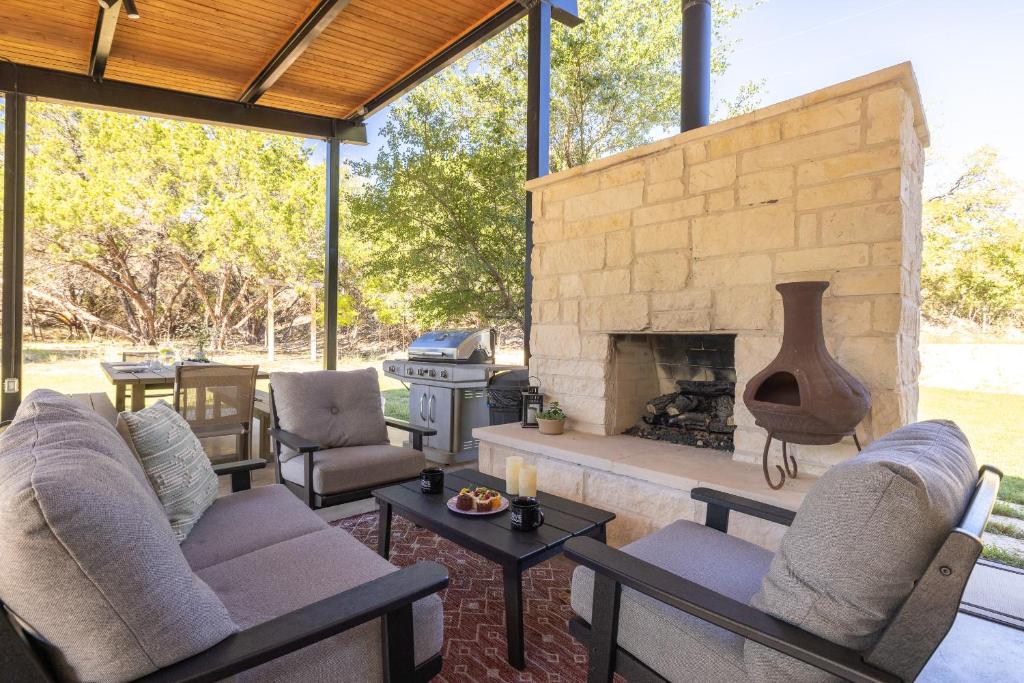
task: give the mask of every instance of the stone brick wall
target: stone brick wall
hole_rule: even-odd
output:
[[[610,334],[629,332],[736,332],[737,396],[747,381],[776,355],[781,341],[782,307],[775,283],[800,280],[829,280],[824,307],[826,342],[840,362],[863,381],[872,393],[873,410],[859,431],[867,442],[917,417],[921,192],[923,152],[929,138],[911,65],[902,64],[731,119],[528,183],[534,194],[534,291],[531,371],[542,380],[544,393],[564,405],[576,430],[600,434],[614,433],[619,378],[614,366]],[[736,459],[759,461],[765,435],[739,401],[737,407]],[[817,473],[854,452],[850,442],[828,447],[797,447],[802,468]]]

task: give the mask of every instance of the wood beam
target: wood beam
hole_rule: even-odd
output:
[[[109,80],[98,82],[87,76],[0,61],[0,91],[17,93],[45,100],[183,120],[232,126],[317,139],[335,138],[351,144],[367,144],[366,130],[362,123],[255,105],[244,104],[234,101]]]
[[[528,9],[517,1],[513,1],[482,23],[424,62],[383,91],[372,98],[364,105],[361,117],[364,119],[379,111],[430,77],[453,63],[463,56],[516,22],[528,13]]]
[[[91,78],[102,80],[110,53],[122,4],[120,0],[113,0],[108,6],[99,5],[97,19],[93,37],[88,73]]]
[[[279,80],[287,70],[348,5],[350,0],[321,0],[321,1],[245,90],[239,100],[245,103],[254,103]]]

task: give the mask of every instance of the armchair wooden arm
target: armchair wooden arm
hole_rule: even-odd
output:
[[[589,646],[590,656],[590,681],[612,681],[618,648],[618,613],[622,585],[628,587],[696,617],[854,683],[898,683],[898,678],[865,663],[859,652],[843,647],[775,618],[756,609],[590,538],[577,537],[565,542],[564,553],[571,559],[595,571],[593,611]]]
[[[385,417],[385,423],[387,426],[402,430],[409,432],[412,438],[413,449],[422,451],[423,445],[423,437],[428,436],[437,435],[437,430],[420,426],[414,425],[406,421]]]
[[[269,430],[270,436],[279,443],[299,453],[315,452],[321,449],[321,444],[276,427]]]
[[[250,459],[247,460],[223,463],[213,465],[213,470],[217,476],[231,476],[231,490],[234,493],[251,489],[251,472],[266,467],[267,463],[261,459]]]
[[[712,489],[702,487],[691,490],[691,499],[707,503],[706,526],[713,528],[724,533],[728,531],[729,514],[731,510],[787,526],[791,525],[796,516],[796,512],[741,496]]]
[[[416,671],[412,645],[413,641],[412,603],[446,587],[448,583],[448,570],[435,562],[421,562],[232,635],[208,650],[139,679],[137,683],[194,683],[218,681],[341,633],[378,617],[384,617],[385,681],[412,681],[420,678]]]

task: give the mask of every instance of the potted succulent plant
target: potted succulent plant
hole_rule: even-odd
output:
[[[558,435],[563,433],[566,417],[567,417],[557,401],[553,401],[547,409],[539,412],[536,415],[539,431],[540,433],[550,435]]]

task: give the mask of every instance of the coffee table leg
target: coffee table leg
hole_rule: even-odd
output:
[[[508,661],[515,669],[525,670],[524,641],[521,572],[519,567],[513,564],[503,566],[503,578],[506,630],[508,649]]]
[[[392,505],[383,501],[378,501],[379,507],[378,536],[378,553],[385,559],[389,559],[392,515]]]
[[[117,384],[115,388],[115,405],[117,412],[124,412],[126,403],[126,385],[122,384]]]

